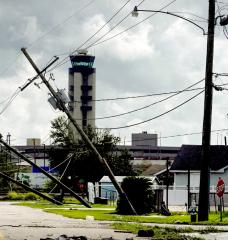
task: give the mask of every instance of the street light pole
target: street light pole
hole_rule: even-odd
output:
[[[213,63],[214,41],[215,14],[215,0],[209,0],[208,21],[208,26],[207,49],[206,63],[205,82],[205,88],[204,107],[203,130],[202,141],[201,164],[200,179],[199,200],[199,204],[198,221],[207,221],[209,213],[209,205],[210,183],[210,150],[211,128],[212,106],[213,88],[213,84],[212,80],[213,76]]]
[[[137,6],[135,6],[133,12],[132,10],[132,15],[133,17],[137,17],[138,16],[138,12],[151,12],[157,14],[155,13],[160,13],[165,14],[179,18],[180,18],[194,25],[202,30],[204,35],[206,35],[204,28],[201,27],[201,26],[190,20],[189,19],[174,13],[166,11],[156,10],[146,10],[138,9]]]
[[[210,150],[211,128],[212,107],[213,85],[212,79],[213,77],[213,64],[214,42],[214,30],[216,22],[215,19],[215,0],[209,0],[208,16],[207,51],[206,61],[205,82],[204,112],[203,123],[202,146],[201,157],[200,180],[199,203],[199,210],[198,221],[208,221],[209,205],[210,183]],[[169,12],[160,11],[154,10],[140,10],[135,7],[132,15],[137,17],[139,11],[148,12],[161,13],[171,15],[182,19],[191,23],[199,28],[203,31],[203,35],[205,32],[203,28],[190,20],[176,14]],[[228,17],[219,16],[220,20],[220,25],[223,26],[228,24]]]

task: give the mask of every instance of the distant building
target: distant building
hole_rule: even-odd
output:
[[[100,193],[99,195],[103,198],[107,198],[110,200],[117,200],[118,196],[118,193],[116,189],[112,183],[109,177],[107,176],[103,176],[101,180],[99,182]],[[141,176],[141,177],[149,179],[154,187],[159,185],[159,182],[157,178],[152,176]],[[124,181],[122,180],[128,176],[115,176],[117,182],[120,184]]]
[[[132,133],[132,146],[157,146],[158,135],[156,134],[149,134],[145,131],[141,132],[143,133]]]
[[[138,164],[143,164],[147,165],[152,163],[154,160],[153,164],[163,165],[167,164],[166,163],[167,158],[172,161],[176,156],[180,148],[179,147],[159,146],[158,145],[158,135],[156,134],[152,134],[148,133],[145,131],[141,132],[143,133],[132,133],[132,145],[119,145],[117,146],[117,150],[118,154],[125,149],[128,150],[132,157],[133,163],[133,164],[137,165]]]
[[[157,146],[157,134],[149,134],[144,132],[142,133],[132,134],[132,145],[117,145],[114,154],[120,155],[123,150],[128,150],[131,156],[131,159],[134,169],[144,173],[151,176],[155,173],[160,171],[166,167],[167,158],[171,161],[173,161],[177,154],[180,148],[178,147]],[[27,140],[27,145],[19,146],[14,146],[18,151],[27,156],[39,166],[47,171],[50,171],[50,167],[49,152],[51,148],[56,147],[51,145],[40,145],[40,139],[35,138],[31,138]],[[31,180],[31,185],[41,187],[41,182],[47,179],[45,175],[43,180],[37,178],[41,176],[40,170],[35,167],[31,167],[31,173],[29,176]],[[16,164],[21,165],[27,164],[23,161],[22,163],[19,158],[12,159]],[[55,171],[59,171],[56,168]]]
[[[36,146],[41,144],[41,142],[40,138],[27,138],[26,142],[27,140],[27,146],[34,146],[35,145]]]
[[[95,57],[87,54],[87,50],[81,50],[75,55],[70,56],[72,66],[69,70],[69,95],[70,101],[69,108],[71,113],[73,117],[78,123],[80,127],[84,128],[89,125],[95,127],[95,101],[91,101],[95,99],[96,74],[96,70],[93,66]]]
[[[50,171],[50,165],[49,156],[48,152],[50,148],[50,146],[41,145],[41,140],[38,138],[28,138],[26,141],[27,145],[14,146],[20,153],[24,155],[37,165],[43,169],[47,171]],[[27,181],[31,188],[43,188],[45,183],[48,179],[43,173],[41,173],[39,169],[31,165],[25,161],[14,155],[12,155],[11,158],[12,162],[16,164],[19,168],[19,172],[15,174],[15,178],[16,178],[22,182],[23,182]]]

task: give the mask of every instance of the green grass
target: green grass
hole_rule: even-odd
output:
[[[184,212],[176,212],[169,216],[163,216],[155,213],[147,215],[140,216],[120,215],[116,214],[115,209],[113,206],[97,204],[92,205],[93,209],[89,209],[81,205],[79,205],[77,201],[66,204],[59,206],[53,204],[45,201],[35,201],[33,202],[22,202],[18,205],[25,206],[36,208],[40,208],[47,212],[58,214],[71,218],[84,219],[88,216],[93,216],[95,220],[103,220],[118,221],[129,222],[148,223],[152,223],[183,224],[191,224],[190,215]],[[220,222],[220,217],[219,213],[211,212],[209,216],[209,221],[201,222],[199,223],[197,222],[193,224],[216,225],[228,225],[228,212],[223,212],[223,220],[224,221]],[[101,209],[97,208],[103,208]]]
[[[201,238],[187,236],[189,237],[185,237],[181,234],[186,233],[191,233],[196,232],[196,231],[189,227],[185,228],[179,228],[163,227],[155,226],[151,227],[140,224],[124,223],[113,223],[112,226],[115,229],[123,231],[128,231],[138,235],[138,233],[139,230],[152,230],[154,233],[154,235],[152,239],[171,239],[175,240],[182,239],[196,239],[203,239]]]
[[[19,205],[42,209],[46,212],[54,213],[55,214],[59,214],[66,217],[80,219],[86,219],[86,216],[93,216],[95,220],[105,220],[114,221],[111,226],[115,229],[122,231],[129,231],[133,233],[137,234],[139,230],[145,230],[152,229],[154,233],[154,238],[150,238],[152,239],[187,240],[199,240],[203,238],[184,236],[183,237],[182,233],[188,233],[197,232],[203,234],[211,232],[221,232],[221,230],[209,226],[205,229],[201,230],[194,230],[190,227],[188,227],[188,224],[191,224],[190,219],[190,215],[184,212],[173,212],[171,216],[163,216],[154,213],[142,216],[119,215],[115,212],[115,208],[113,206],[97,204],[93,204],[91,210],[81,205],[76,201],[69,201],[61,206],[56,205],[43,200],[41,201],[20,202]],[[217,225],[223,224],[228,226],[228,212],[223,212],[223,222],[220,222],[220,215],[212,212],[209,217],[210,221],[197,223],[194,224]],[[143,223],[180,224],[186,224],[186,227],[184,228],[148,226],[143,225]]]

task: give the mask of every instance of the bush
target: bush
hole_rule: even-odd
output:
[[[152,212],[153,209],[154,211],[154,192],[151,187],[152,186],[152,182],[148,178],[142,177],[125,177],[121,185],[126,194],[127,194],[128,198],[131,202],[137,213],[138,214],[146,214]],[[119,214],[124,214],[129,215],[133,214],[128,204],[123,196],[120,196],[118,201],[117,202],[117,209],[116,209]]]
[[[48,181],[45,181],[44,185],[44,189],[42,189],[46,192],[49,192],[55,187],[56,183],[55,182],[51,180],[46,180]],[[57,186],[55,190],[59,188]]]
[[[16,191],[10,191],[12,192],[8,192],[7,197],[7,199],[12,200],[24,200],[24,198],[23,194],[15,192]]]
[[[39,196],[34,193],[30,192],[24,193],[18,193],[14,191],[12,191],[8,193],[6,197],[6,199],[11,200],[35,200],[39,199]]]
[[[35,200],[39,199],[38,195],[36,195],[36,194],[32,192],[27,192],[29,193],[24,194],[24,200]]]

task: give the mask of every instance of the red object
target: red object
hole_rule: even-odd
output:
[[[225,189],[225,184],[222,178],[219,178],[217,185],[216,193],[219,198],[221,198],[223,196]]]

